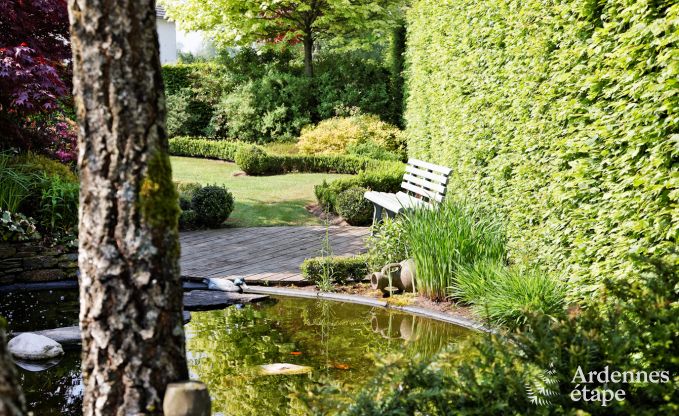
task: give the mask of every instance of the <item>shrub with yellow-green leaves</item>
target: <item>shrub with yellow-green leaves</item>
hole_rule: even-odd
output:
[[[369,144],[397,155],[396,158],[402,158],[405,154],[405,145],[402,133],[397,127],[382,121],[376,116],[359,114],[348,117],[336,117],[324,120],[314,126],[303,128],[298,144],[301,152],[305,154],[343,154],[356,153],[366,149],[365,145]]]

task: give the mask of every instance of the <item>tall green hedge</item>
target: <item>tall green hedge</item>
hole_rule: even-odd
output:
[[[183,89],[196,89],[203,93],[217,95],[210,98],[216,101],[219,97],[222,87],[220,77],[225,70],[224,66],[215,63],[203,62],[198,63],[184,64],[167,64],[162,66],[162,75],[165,87],[165,92],[169,95],[176,94]]]
[[[410,155],[454,168],[450,191],[501,210],[507,219],[511,254],[515,259],[535,261],[549,268],[564,271],[578,282],[581,296],[598,288],[602,278],[619,276],[633,270],[628,253],[660,254],[676,246],[679,232],[679,51],[679,6],[676,1],[622,0],[414,0],[407,14],[408,28],[407,69],[408,97],[406,115]]]

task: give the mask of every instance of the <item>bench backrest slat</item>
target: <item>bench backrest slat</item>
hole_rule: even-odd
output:
[[[416,159],[408,159],[408,164],[417,167],[421,169],[439,173],[445,176],[449,176],[452,171],[450,168],[443,166],[433,164]]]
[[[401,187],[406,190],[414,193],[418,195],[426,198],[430,201],[442,202],[444,195],[440,194],[436,192],[427,190],[418,186],[414,185],[404,182]]]
[[[406,173],[403,178],[403,182],[406,182],[412,184],[417,185],[430,191],[433,191],[438,193],[445,194],[446,190],[445,186],[438,183],[433,182],[426,179],[416,177],[410,174]]]
[[[448,179],[452,170],[446,167],[433,164],[415,159],[409,159],[408,163],[401,187],[408,193],[414,194],[418,198],[424,199],[428,202],[442,202],[446,194]]]
[[[417,168],[413,166],[408,165],[406,168],[406,172],[422,178],[425,178],[437,183],[444,185],[447,185],[449,177],[444,175],[423,170]]]

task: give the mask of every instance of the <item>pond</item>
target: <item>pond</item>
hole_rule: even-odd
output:
[[[213,415],[255,415],[304,414],[302,396],[313,387],[336,386],[344,397],[352,397],[375,373],[379,356],[397,352],[410,356],[431,356],[449,344],[473,335],[469,330],[437,321],[378,308],[340,302],[283,297],[273,297],[263,303],[233,306],[222,310],[192,312],[192,321],[186,326],[187,352],[191,378],[200,380],[207,384],[213,401]],[[21,381],[30,409],[37,415],[76,415],[80,413],[82,390],[79,368],[80,360],[79,351],[68,351],[59,364],[40,373],[20,369]],[[77,292],[55,290],[40,292],[18,292],[0,295],[0,314],[8,319],[11,330],[18,331],[47,329],[78,324]],[[312,373],[295,375],[260,375],[259,366],[274,363],[288,363],[312,367]]]

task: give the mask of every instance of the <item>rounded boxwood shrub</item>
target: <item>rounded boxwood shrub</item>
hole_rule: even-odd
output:
[[[269,157],[263,149],[255,146],[247,146],[249,147],[244,147],[238,150],[235,155],[235,162],[247,175],[263,175],[269,173],[270,169],[269,164]]]
[[[361,187],[352,187],[339,194],[336,201],[338,213],[351,225],[367,225],[371,223],[372,215],[372,205],[368,200],[364,198],[364,194],[368,189]]]
[[[196,223],[196,212],[191,209],[185,209],[187,210],[182,209],[179,219],[178,225],[180,230],[186,230],[195,227]]]
[[[180,195],[179,198],[179,206],[182,211],[191,210],[192,208],[192,203],[191,199],[188,198]]]
[[[192,206],[196,216],[196,221],[200,224],[209,227],[219,227],[228,218],[234,207],[234,200],[232,194],[223,187],[216,186],[207,186],[195,191],[192,201]]]

